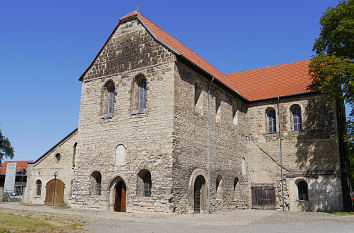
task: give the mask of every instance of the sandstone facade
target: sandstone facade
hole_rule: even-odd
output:
[[[105,210],[191,213],[196,212],[207,213],[209,208],[211,212],[252,207],[252,187],[262,185],[273,187],[276,195],[275,207],[280,208],[281,202],[279,133],[278,116],[276,133],[266,133],[266,111],[269,107],[278,108],[278,100],[249,101],[187,60],[182,58],[170,47],[158,40],[151,27],[136,17],[127,17],[119,23],[92,63],[81,77],[82,87],[78,130],[36,162],[30,167],[26,201],[43,204],[44,196],[38,197],[34,193],[36,180],[41,179],[44,184],[53,178],[53,172],[58,170],[57,177],[65,183],[64,201],[73,208],[85,208]],[[292,211],[305,210],[333,211],[341,209],[341,185],[339,175],[339,161],[337,131],[334,109],[313,93],[280,98],[280,124],[282,136],[286,208]],[[295,103],[301,107],[303,126],[302,131],[293,131],[290,109]],[[306,181],[308,186],[308,200],[298,200],[298,186],[299,181]],[[54,155],[59,152],[63,155],[61,162],[55,161]],[[73,166],[73,146],[76,142],[75,166]],[[105,103],[107,95],[112,100],[107,108]],[[107,93],[106,83],[113,86]],[[142,78],[145,86],[136,83]],[[146,94],[137,97],[137,92]]]

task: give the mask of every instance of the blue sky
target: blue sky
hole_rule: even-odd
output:
[[[5,136],[9,138],[15,150],[14,160],[35,160],[60,140],[77,127],[79,111],[81,84],[78,79],[105,41],[120,17],[136,9],[138,2],[142,14],[190,48],[217,68],[223,73],[227,73],[308,59],[312,54],[312,45],[320,30],[319,19],[327,7],[337,5],[338,1],[332,0],[308,0],[286,1],[282,0],[224,1],[166,1],[74,0],[48,1],[38,0],[32,1],[1,1],[0,6],[0,128]]]

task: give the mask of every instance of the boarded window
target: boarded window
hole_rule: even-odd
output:
[[[42,183],[41,180],[37,180],[36,183],[36,194],[37,196],[41,196]]]
[[[245,158],[242,158],[241,167],[242,165],[242,175],[246,175],[246,167]]]
[[[304,181],[299,181],[297,187],[298,185],[298,196],[299,200],[306,201],[308,201],[308,187],[306,182]]]
[[[269,108],[269,110],[268,108],[266,112],[267,126],[267,132],[270,133],[275,133],[276,131],[276,113],[274,109],[273,108]]]
[[[302,129],[302,120],[301,109],[299,105],[292,105],[290,109],[291,111],[292,118],[292,122],[293,130],[296,131],[301,131]]]
[[[125,149],[124,145],[118,145],[116,149],[115,161],[115,165],[118,166],[120,166],[124,164],[125,162],[126,153],[126,149]]]

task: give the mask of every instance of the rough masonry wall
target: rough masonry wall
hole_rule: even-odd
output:
[[[334,110],[331,105],[325,102],[319,97],[315,95],[306,95],[296,97],[280,99],[280,110],[282,137],[282,145],[285,185],[285,198],[286,208],[292,211],[301,210],[333,211],[341,209],[341,187],[339,175],[339,160],[337,134],[336,118]],[[272,184],[276,189],[276,204],[279,208],[281,204],[281,191],[280,158],[278,110],[277,100],[254,103],[249,106],[247,115],[250,126],[251,136],[248,148],[249,162],[248,160],[250,185],[265,184]],[[298,104],[301,108],[302,118],[303,122],[301,131],[294,131],[292,127],[292,116],[290,108],[293,104]],[[266,109],[270,107],[274,108],[276,112],[276,129],[277,133],[273,134],[267,133],[266,126]],[[298,195],[297,182],[301,180],[308,182],[309,197],[309,201],[298,201]]]
[[[187,212],[192,213],[194,209],[194,182],[197,176],[201,175],[208,181],[207,163],[208,147],[208,82],[206,78],[180,62],[177,62],[175,69],[175,94],[176,98],[175,107],[174,135],[175,134],[173,153],[174,161],[174,171],[173,175],[174,185],[173,193],[175,200],[175,207],[177,212]],[[210,152],[211,158],[210,162],[211,166],[210,186],[211,206],[211,211],[228,210],[247,205],[248,188],[247,175],[242,175],[241,168],[241,161],[243,157],[247,157],[246,144],[246,138],[248,134],[248,129],[246,117],[246,106],[242,101],[236,98],[234,94],[231,95],[214,83],[211,86],[210,107],[211,137]],[[201,97],[202,99],[202,110],[198,107],[195,111],[194,102],[195,86],[196,82],[202,89]],[[221,102],[221,116],[219,124],[216,122],[215,97],[217,94],[220,98]],[[238,123],[235,125],[233,121],[232,107],[233,103],[237,110]],[[223,178],[217,193],[216,190],[216,180],[219,175]],[[206,213],[207,207],[205,202],[201,207],[201,212]],[[239,181],[234,190],[234,179],[237,177]]]
[[[116,31],[83,79],[79,123],[79,150],[75,176],[73,193],[75,201],[73,207],[78,208],[113,209],[114,201],[114,187],[117,180],[123,179],[127,187],[126,208],[127,212],[140,211],[171,212],[169,200],[172,196],[172,142],[174,99],[173,93],[174,87],[174,55],[155,41],[140,23],[136,19],[121,23]],[[134,80],[137,75],[143,75],[147,82],[146,111],[142,114],[132,114],[132,93]],[[115,86],[115,96],[113,117],[109,119],[101,119],[101,104],[103,87],[108,80],[113,81]],[[141,197],[142,190],[137,190],[138,184],[138,173],[143,169],[150,170],[152,181],[152,197]],[[96,195],[90,189],[90,176],[93,171],[99,171],[102,176],[102,195]],[[125,158],[119,158],[120,162],[117,165],[116,150],[118,145],[122,145],[119,150],[125,150]]]
[[[46,184],[55,178],[54,176],[55,172],[57,174],[56,179],[61,180],[64,184],[64,203],[70,205],[72,202],[72,187],[71,183],[74,179],[73,162],[73,151],[74,146],[77,141],[77,131],[50,151],[45,155],[37,162],[33,164],[28,164],[27,177],[27,182],[24,201],[35,204],[44,204],[46,196]],[[36,182],[39,179],[42,183],[41,195],[39,196],[37,195]],[[61,157],[59,161],[55,157],[56,153],[60,153]]]

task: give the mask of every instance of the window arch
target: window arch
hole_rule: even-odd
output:
[[[295,104],[290,107],[290,109],[292,117],[292,127],[293,131],[301,131],[302,129],[302,120],[301,107],[299,105]]]
[[[115,85],[113,81],[112,80],[108,80],[104,86],[103,94],[102,107],[102,114],[103,114],[102,118],[109,118],[113,116],[114,105],[115,93]]]
[[[95,195],[101,195],[101,187],[102,177],[100,172],[96,171],[94,171],[91,175],[91,193]]]
[[[151,197],[151,191],[152,187],[151,174],[149,170],[145,169],[142,169],[138,174],[138,183],[137,181],[138,187],[137,186],[138,195],[145,197]]]
[[[299,181],[297,185],[298,187],[298,196],[299,200],[306,201],[308,201],[308,186],[306,182],[302,180],[303,181]]]
[[[268,108],[266,111],[266,121],[267,129],[267,133],[276,133],[276,113],[274,109],[275,108]]]
[[[145,113],[146,105],[146,91],[147,83],[145,77],[142,75],[138,75],[135,79],[133,87],[133,109],[132,114],[138,114]]]
[[[41,196],[42,183],[41,180],[38,179],[36,182],[36,194],[37,196]]]

